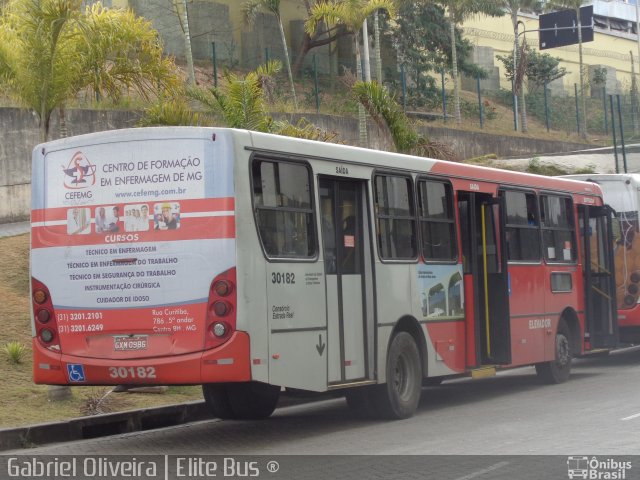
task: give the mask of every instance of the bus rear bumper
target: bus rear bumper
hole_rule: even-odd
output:
[[[175,385],[251,381],[251,371],[249,347],[250,341],[247,332],[236,331],[228,341],[219,347],[206,351],[168,357],[159,357],[139,359],[115,360],[103,358],[99,359],[58,354],[44,348],[36,338],[32,340],[34,383],[39,384],[66,385],[117,385],[121,384],[150,385]]]

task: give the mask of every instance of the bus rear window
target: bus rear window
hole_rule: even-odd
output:
[[[256,221],[263,249],[269,257],[310,258],[315,256],[315,239],[310,184],[310,173],[306,166],[291,163],[259,160],[253,163],[253,193]]]

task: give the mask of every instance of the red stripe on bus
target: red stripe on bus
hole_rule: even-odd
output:
[[[126,205],[140,205],[145,204],[149,205],[150,214],[153,214],[153,205],[165,203],[180,203],[180,213],[223,211],[234,211],[235,207],[235,201],[234,197],[225,197],[221,198],[194,199],[180,200],[172,200],[137,202],[117,202],[105,204],[89,205],[83,205],[64,207],[32,210],[31,219],[31,223],[38,223],[46,221],[67,221],[68,210],[72,208],[90,208],[94,219],[96,208],[119,206],[122,213]]]
[[[179,228],[172,230],[153,230],[153,224],[150,219],[150,227],[149,231],[129,232],[111,232],[95,233],[95,225],[91,225],[91,233],[73,235],[67,234],[67,225],[33,227],[31,233],[32,248],[40,248],[66,246],[106,245],[123,243],[156,242],[185,240],[218,239],[235,238],[235,216],[221,216],[216,217],[181,218]]]

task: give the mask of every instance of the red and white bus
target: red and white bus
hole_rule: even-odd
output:
[[[625,343],[640,344],[640,181],[640,174],[582,174],[566,176],[575,179],[597,183],[603,192],[605,202],[614,210],[616,219],[614,225],[614,257],[616,280],[616,297],[618,308],[618,319],[620,342]]]
[[[259,418],[271,415],[282,387],[319,392],[344,389],[350,407],[383,417],[404,418],[415,413],[423,382],[435,383],[449,376],[494,374],[497,369],[533,364],[543,380],[556,384],[569,378],[572,356],[614,345],[617,333],[610,218],[599,187],[592,183],[545,177],[232,129],[181,127],[121,130],[87,135],[40,144],[33,153],[31,278],[32,282],[34,374],[36,383],[82,385],[145,384],[202,384],[206,401],[216,415],[223,418]]]

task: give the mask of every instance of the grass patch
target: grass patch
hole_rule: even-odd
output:
[[[3,300],[0,304],[0,345],[17,342],[25,346],[25,352],[21,363],[15,364],[4,362],[2,387],[0,391],[0,429],[79,417],[89,412],[92,401],[105,411],[120,411],[130,409],[145,408],[202,399],[200,386],[170,387],[165,394],[111,393],[106,400],[97,403],[96,398],[101,390],[94,387],[73,387],[71,399],[58,402],[49,402],[46,385],[34,385],[32,375],[33,364],[32,360],[29,287],[29,234],[14,237],[0,238],[0,248],[4,253],[0,258],[0,296]]]

